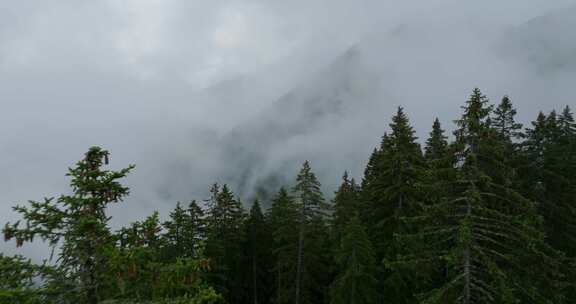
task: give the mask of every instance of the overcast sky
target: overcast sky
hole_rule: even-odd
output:
[[[286,166],[288,160],[312,159],[330,193],[343,169],[358,177],[371,148],[377,144],[395,107],[405,105],[421,137],[425,136],[433,118],[438,115],[448,127],[472,88],[479,85],[493,101],[508,93],[520,108],[521,120],[528,121],[539,111],[576,103],[573,88],[575,71],[557,64],[548,70],[546,56],[552,49],[560,54],[575,50],[573,30],[559,31],[565,23],[544,22],[531,27],[524,24],[540,16],[560,14],[569,7],[573,13],[576,1],[560,0],[459,1],[453,0],[392,1],[388,0],[247,0],[243,1],[195,0],[62,0],[58,1],[0,0],[0,224],[16,218],[10,206],[46,196],[56,196],[67,191],[66,168],[73,165],[91,145],[99,145],[111,151],[113,169],[136,163],[137,169],[125,182],[132,187],[132,197],[111,210],[116,225],[143,218],[156,208],[165,214],[178,200],[201,199],[209,184],[236,169],[218,157],[231,130],[244,129],[271,112],[273,121],[284,114],[268,110],[287,93],[296,92],[300,102],[311,102],[342,83],[335,80],[345,76],[351,93],[343,97],[352,114],[324,119],[307,133],[279,143],[262,145],[271,152],[254,175],[265,176],[282,165],[286,176],[295,175],[297,167]],[[352,47],[358,52],[349,70],[332,70],[328,68]],[[546,49],[528,47],[533,40],[564,36],[547,44]],[[508,54],[510,37],[519,37],[518,54]],[[14,244],[0,243],[0,252],[15,253]],[[18,252],[33,256],[38,245],[31,245]]]

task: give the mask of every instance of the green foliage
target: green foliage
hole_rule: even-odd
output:
[[[34,280],[41,279],[49,273],[49,267],[45,266],[39,266],[32,263],[28,260],[21,256],[16,256],[10,257],[0,253],[0,303],[30,304],[47,302],[44,292],[40,286],[36,286]]]
[[[36,235],[55,247],[61,244],[58,262],[58,267],[66,274],[65,279],[69,282],[62,285],[64,293],[69,293],[70,297],[86,303],[97,303],[100,296],[100,291],[105,283],[104,278],[106,271],[106,253],[113,243],[108,224],[109,218],[105,212],[108,205],[122,200],[129,192],[128,188],[120,184],[118,180],[123,178],[132,170],[133,166],[117,171],[102,170],[102,166],[108,164],[109,153],[97,147],[91,147],[83,159],[74,166],[67,175],[71,177],[72,195],[61,195],[58,199],[46,199],[42,202],[30,201],[28,206],[17,206],[13,209],[21,214],[25,221],[25,226],[21,227],[18,222],[12,225],[6,224],[4,231],[6,239],[16,238],[17,246],[22,246],[24,241],[32,242]],[[78,289],[70,290],[64,286],[75,285]]]
[[[206,223],[204,212],[195,201],[191,201],[186,209],[178,203],[175,209],[170,214],[170,219],[163,224],[163,227],[167,232],[163,235],[167,242],[165,253],[168,257],[173,257],[178,256],[196,258],[200,258],[206,231]]]
[[[118,180],[123,178],[132,170],[133,166],[117,171],[108,171],[101,168],[108,163],[108,152],[97,147],[92,147],[75,167],[70,169],[72,195],[61,195],[58,199],[46,199],[42,202],[30,201],[30,206],[18,206],[14,208],[24,219],[24,223],[6,224],[4,230],[5,240],[16,239],[16,245],[21,246],[26,242],[32,242],[37,235],[54,247],[58,247],[58,259],[53,267],[34,265],[20,258],[6,258],[0,255],[0,303],[97,303],[107,300],[131,299],[140,302],[156,299],[179,298],[180,303],[223,303],[222,299],[203,280],[204,274],[210,270],[210,263],[202,258],[200,244],[193,242],[194,252],[175,253],[168,248],[174,245],[174,225],[167,225],[167,234],[163,235],[158,212],[143,221],[134,223],[130,227],[121,229],[117,234],[112,233],[108,225],[110,218],[105,212],[108,205],[122,200],[129,193],[128,188],[121,185]],[[196,234],[196,230],[184,232],[185,237]]]
[[[492,123],[491,125],[498,135],[505,141],[510,142],[514,139],[521,138],[523,135],[520,130],[522,129],[522,124],[516,122],[515,117],[517,112],[508,96],[504,96],[500,104],[494,109],[493,114]]]
[[[274,303],[291,303],[295,292],[295,282],[297,263],[296,257],[298,250],[298,240],[299,234],[297,230],[299,217],[298,207],[294,199],[285,188],[281,188],[272,201],[271,207],[268,210],[266,217],[272,232],[272,253],[274,264],[272,270],[274,278],[275,293],[272,297]]]
[[[436,118],[433,124],[433,128],[428,139],[426,143],[425,152],[425,156],[426,160],[431,161],[437,161],[443,159],[446,155],[448,148],[447,136],[444,135],[445,131],[442,129],[441,124],[438,118]]]
[[[245,258],[243,263],[244,267],[242,271],[245,275],[246,288],[245,289],[246,296],[244,300],[247,303],[264,303],[273,296],[271,291],[274,286],[272,283],[272,275],[269,271],[273,268],[272,249],[272,232],[268,222],[265,218],[258,200],[255,200],[250,210],[249,215],[245,223],[245,230],[246,238],[244,244],[244,248]]]
[[[340,241],[344,231],[343,231],[346,225],[352,217],[360,212],[360,207],[359,203],[360,199],[360,188],[356,183],[354,179],[350,179],[347,172],[345,172],[342,179],[342,182],[335,194],[332,204],[334,210],[332,223],[333,227],[333,236],[332,241],[335,245],[335,247],[339,246]]]
[[[174,298],[159,299],[153,300],[144,301],[138,300],[107,300],[100,303],[102,304],[225,304],[223,298],[215,292],[213,288],[207,287],[203,287],[193,296],[186,296]]]
[[[363,183],[362,196],[368,213],[364,218],[369,228],[369,234],[379,261],[394,259],[399,252],[398,243],[394,241],[393,235],[405,229],[400,220],[401,217],[414,213],[422,199],[421,184],[423,180],[426,166],[420,146],[416,141],[415,132],[402,108],[399,108],[390,125],[391,132],[383,136],[380,149],[372,156],[373,168],[370,176],[365,176],[365,181],[371,181]],[[409,293],[414,288],[410,273],[404,273],[393,270],[380,264],[379,277],[381,288],[388,290],[383,300],[393,303],[409,303],[413,301]]]
[[[376,262],[374,252],[368,236],[364,230],[358,217],[353,217],[347,224],[340,246],[336,254],[336,262],[339,267],[339,272],[331,286],[331,304],[365,304],[376,303],[377,296]]]
[[[54,253],[40,266],[19,256],[9,257],[0,253],[0,303],[49,303],[248,304],[376,303],[415,304],[533,303],[546,304],[576,303],[576,123],[570,108],[540,114],[525,133],[515,117],[517,112],[507,95],[495,108],[477,87],[462,108],[462,116],[456,121],[455,140],[449,143],[438,118],[434,123],[423,152],[403,108],[398,109],[380,143],[370,156],[360,187],[346,172],[330,204],[325,201],[320,184],[309,163],[305,161],[290,192],[282,187],[270,202],[255,200],[247,214],[229,187],[215,184],[210,190],[210,199],[200,203],[178,204],[164,219],[158,212],[112,232],[106,210],[111,204],[122,201],[130,191],[119,182],[132,170],[133,166],[117,171],[105,170],[109,156],[107,151],[93,146],[69,172],[71,193],[14,207],[22,220],[4,225],[5,241],[15,240],[17,248],[40,238],[52,247]]]
[[[211,190],[212,197],[209,202],[210,206],[208,211],[207,224],[207,236],[205,252],[210,261],[213,268],[209,281],[213,284],[217,291],[223,294],[228,302],[233,303],[237,303],[241,300],[243,285],[241,281],[241,270],[242,257],[240,253],[242,249],[241,246],[245,236],[242,232],[243,223],[245,215],[242,205],[234,196],[233,192],[225,185],[221,188],[215,184]]]
[[[324,200],[322,193],[320,189],[321,185],[312,171],[309,162],[306,160],[297,176],[296,180],[296,184],[293,188],[296,199],[295,201],[298,209],[298,241],[296,261],[295,293],[294,298],[296,304],[303,303],[315,303],[322,302],[325,297],[327,292],[326,288],[329,278],[328,273],[329,269],[328,265],[330,256],[329,253],[329,237],[328,228],[326,224],[326,217],[329,210],[329,206]]]
[[[419,296],[423,303],[559,303],[562,298],[559,269],[563,257],[544,243],[544,235],[539,229],[540,220],[533,203],[511,188],[511,170],[505,167],[503,143],[491,129],[488,116],[490,108],[482,94],[476,88],[464,109],[463,117],[457,121],[460,128],[456,131],[458,149],[456,153],[459,159],[456,165],[457,174],[453,180],[441,181],[450,187],[451,193],[437,203],[424,207],[422,212],[405,220],[417,228],[417,232],[400,235],[400,239],[411,249],[392,265],[400,269],[415,269],[424,265],[436,264],[444,270],[444,279]],[[538,277],[530,276],[536,270]]]
[[[526,139],[521,145],[519,175],[518,188],[528,197],[538,203],[538,209],[544,220],[544,230],[547,236],[547,241],[552,247],[565,253],[569,260],[564,263],[562,271],[567,277],[574,278],[576,271],[573,261],[576,257],[576,207],[575,203],[576,191],[576,136],[574,120],[570,108],[566,107],[559,117],[554,110],[547,116],[541,112],[532,124],[532,128],[527,130]],[[567,302],[576,302],[576,286],[572,283],[568,293]],[[569,282],[575,282],[572,278]]]

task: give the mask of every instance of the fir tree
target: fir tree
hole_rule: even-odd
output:
[[[166,221],[163,225],[167,232],[162,236],[167,240],[168,245],[166,249],[167,255],[173,258],[180,257],[192,257],[197,258],[201,256],[202,243],[205,237],[205,223],[204,212],[195,201],[191,201],[185,210],[178,202],[176,207],[170,214],[170,220]]]
[[[321,185],[312,171],[309,162],[306,160],[296,179],[296,184],[293,189],[296,195],[299,212],[298,223],[299,234],[298,238],[297,257],[295,284],[295,294],[294,299],[296,304],[303,303],[316,303],[322,299],[322,291],[319,292],[315,287],[322,279],[322,272],[326,271],[322,266],[326,261],[323,255],[326,254],[323,244],[327,239],[327,233],[324,220],[329,206],[325,203],[320,189]]]
[[[155,283],[159,280],[161,269],[165,259],[162,253],[166,245],[165,239],[161,237],[161,226],[159,217],[159,213],[155,211],[149,216],[142,221],[136,221],[118,231],[116,238],[119,242],[119,246],[112,251],[108,261],[110,280],[116,283],[116,289],[110,293],[116,297],[136,299],[141,301],[151,299],[162,293]]]
[[[398,108],[396,115],[392,119],[391,132],[383,137],[380,149],[375,157],[376,176],[372,177],[372,181],[367,188],[363,188],[363,197],[369,199],[367,222],[370,228],[370,236],[375,248],[377,257],[380,261],[394,259],[398,252],[399,248],[394,240],[394,234],[400,232],[403,228],[400,218],[414,212],[422,198],[420,185],[423,181],[425,165],[420,145],[416,141],[415,132],[402,108]],[[388,291],[385,300],[395,303],[409,303],[413,301],[409,293],[414,287],[411,282],[410,273],[395,271],[381,264],[379,271],[382,287]]]
[[[225,184],[221,189],[215,184],[211,191],[213,197],[207,219],[207,238],[205,251],[208,258],[212,260],[214,270],[213,273],[213,282],[218,291],[222,293],[229,302],[238,303],[242,296],[242,283],[239,278],[239,269],[241,265],[241,246],[244,236],[242,230],[244,218],[244,211],[240,202],[234,198],[234,195]]]
[[[272,267],[271,262],[271,232],[267,222],[262,212],[259,201],[255,200],[252,206],[248,217],[246,221],[246,261],[243,265],[248,266],[245,273],[249,275],[247,279],[249,292],[246,303],[251,303],[255,304],[262,303],[268,303],[270,296],[270,291],[273,287],[270,283],[270,278],[269,271]]]
[[[465,106],[462,118],[457,121],[459,128],[456,132],[459,151],[458,173],[455,179],[446,183],[452,190],[452,194],[436,204],[424,207],[424,211],[415,217],[410,217],[410,222],[420,224],[420,231],[400,238],[408,244],[414,244],[412,252],[403,256],[399,264],[417,265],[439,263],[445,270],[445,278],[442,283],[421,296],[423,303],[558,303],[561,299],[558,268],[561,257],[544,243],[544,236],[538,228],[539,218],[536,213],[534,204],[510,188],[510,171],[505,168],[498,170],[493,169],[504,165],[502,148],[488,121],[490,105],[476,88]],[[535,278],[531,275],[537,269],[540,278]],[[531,270],[526,269],[526,265],[531,265]]]
[[[559,126],[561,130],[563,136],[573,139],[576,134],[576,123],[572,112],[569,106],[566,106],[562,112],[558,120]]]
[[[102,170],[102,166],[108,164],[109,156],[108,152],[98,147],[92,147],[85,155],[84,159],[77,163],[75,167],[70,169],[68,174],[71,178],[72,195],[61,195],[57,200],[50,198],[42,202],[30,201],[30,206],[18,206],[13,209],[23,216],[25,223],[24,227],[19,226],[19,222],[13,225],[7,224],[4,230],[6,239],[16,238],[17,246],[22,246],[24,241],[32,242],[36,235],[55,247],[60,245],[58,266],[66,275],[67,281],[61,284],[71,284],[62,286],[64,292],[68,289],[68,295],[83,303],[94,304],[100,300],[107,266],[106,253],[113,244],[108,222],[110,218],[105,212],[108,205],[121,201],[129,192],[128,188],[120,184],[118,180],[123,178],[132,170],[133,166],[117,171]],[[68,288],[73,285],[77,288]]]
[[[522,145],[521,153],[524,166],[519,169],[521,191],[531,199],[537,202],[539,213],[544,217],[544,225],[548,243],[556,249],[562,251],[571,259],[576,258],[576,220],[576,208],[574,204],[574,197],[576,197],[576,147],[573,136],[570,135],[571,114],[568,107],[558,118],[553,110],[548,117],[541,113],[532,124],[532,128],[527,130],[527,139]],[[568,276],[572,276],[576,273],[573,262],[566,261],[563,266],[563,272]],[[574,283],[568,296],[568,302],[576,301],[576,289]]]
[[[275,263],[273,269],[275,280],[275,294],[273,297],[273,303],[291,303],[295,292],[295,284],[294,279],[296,276],[297,262],[296,258],[298,250],[298,240],[299,234],[297,230],[299,217],[298,207],[293,197],[289,195],[285,188],[281,188],[274,198],[266,217],[272,232],[273,239],[272,248],[272,253]]]
[[[448,148],[447,136],[444,135],[445,131],[442,129],[441,124],[438,118],[436,118],[433,124],[433,127],[429,137],[426,143],[425,152],[425,156],[426,160],[431,161],[436,161],[440,160],[445,157],[447,152]]]
[[[39,286],[35,284],[35,280],[42,279],[50,279],[50,275],[53,271],[49,266],[43,265],[35,265],[30,260],[20,256],[16,256],[10,257],[0,253],[0,303],[14,303],[31,304],[50,303],[49,297],[46,296],[47,290],[46,286]]]
[[[376,261],[374,252],[368,236],[361,225],[358,217],[355,216],[347,223],[344,235],[339,248],[336,254],[336,260],[340,270],[335,280],[331,286],[331,304],[362,304],[377,303]]]
[[[521,138],[522,134],[520,130],[522,129],[522,124],[516,122],[515,117],[517,112],[508,96],[504,96],[501,102],[494,110],[494,115],[492,118],[492,126],[496,131],[497,134],[504,140],[511,143],[515,139]]]
[[[401,213],[410,209],[410,205],[417,199],[414,186],[418,179],[421,170],[424,166],[420,146],[416,141],[415,132],[410,125],[409,121],[402,108],[399,108],[397,114],[392,118],[393,122],[389,125],[392,131],[383,144],[387,148],[383,149],[384,157],[380,160],[379,167],[382,171],[376,184],[376,192],[394,209],[394,213]]]
[[[339,244],[344,229],[349,220],[356,214],[359,212],[360,189],[354,180],[349,178],[347,172],[345,172],[342,179],[342,182],[335,194],[332,204],[334,209],[333,220],[333,232],[334,236],[333,241],[335,244]]]
[[[569,111],[558,121],[554,111],[547,117],[541,113],[533,124],[533,128],[527,131],[527,139],[523,146],[523,152],[525,167],[521,168],[520,174],[522,178],[522,189],[528,196],[539,203],[539,211],[544,216],[546,229],[551,245],[567,253],[575,252],[576,248],[569,245],[575,242],[566,242],[566,240],[576,240],[576,220],[575,222],[576,212],[573,202],[576,195],[576,180],[573,175],[576,170],[576,161],[574,145],[568,140],[562,140],[563,129],[570,129],[565,121],[569,121]]]

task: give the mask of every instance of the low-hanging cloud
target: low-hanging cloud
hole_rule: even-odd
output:
[[[134,162],[138,167],[126,181],[133,191],[130,199],[112,208],[115,226],[139,219],[158,209],[164,213],[179,201],[204,198],[210,182],[229,182],[245,199],[254,196],[253,190],[263,185],[278,185],[291,181],[302,161],[309,158],[329,193],[345,169],[359,178],[370,150],[377,144],[396,106],[405,106],[421,138],[425,137],[434,116],[439,116],[448,129],[473,86],[480,86],[494,102],[507,93],[519,107],[521,120],[528,122],[538,111],[576,104],[572,88],[576,73],[576,40],[570,26],[576,18],[576,2],[567,0],[477,1],[434,0],[420,1],[354,1],[326,0],[266,1],[104,0],[100,1],[68,0],[53,2],[24,0],[0,2],[0,224],[17,217],[9,208],[15,204],[67,192],[66,168],[73,165],[90,145],[100,145],[112,152],[112,168],[119,168]],[[0,251],[14,253],[13,244],[0,243]],[[32,255],[40,245],[26,246],[22,252]]]

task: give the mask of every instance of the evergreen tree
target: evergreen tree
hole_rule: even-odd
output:
[[[207,257],[211,259],[213,266],[213,283],[219,292],[223,294],[228,302],[233,303],[238,303],[243,296],[239,270],[242,262],[241,247],[244,237],[242,228],[245,214],[240,201],[234,198],[234,195],[225,184],[221,189],[215,184],[212,189],[212,199],[207,221],[207,238],[205,251]]]
[[[369,213],[367,220],[371,239],[374,245],[377,257],[379,261],[395,259],[399,249],[398,245],[394,240],[394,234],[399,232],[404,228],[400,219],[414,212],[422,198],[421,187],[425,172],[425,164],[420,146],[416,141],[415,132],[402,108],[399,108],[390,125],[391,132],[383,137],[380,149],[374,157],[375,176],[371,177],[372,181],[363,190],[363,198],[368,200],[369,204],[365,207]],[[414,289],[410,273],[394,271],[381,264],[379,271],[382,287],[386,290],[385,301],[392,303],[409,303],[414,302],[409,293]]]
[[[513,104],[506,95],[495,109],[479,89],[474,89],[456,123],[455,142],[449,144],[439,120],[435,120],[423,154],[406,113],[399,107],[377,149],[371,153],[360,187],[345,173],[330,206],[324,201],[320,184],[307,161],[300,171],[291,195],[282,187],[264,215],[257,199],[246,215],[240,201],[227,186],[213,185],[205,210],[194,201],[186,206],[179,203],[162,224],[158,211],[113,233],[109,227],[108,206],[127,197],[129,190],[119,182],[132,170],[133,166],[117,171],[104,170],[109,153],[97,147],[90,148],[83,159],[70,170],[72,193],[13,208],[24,219],[3,228],[5,241],[15,239],[17,248],[40,238],[52,246],[51,257],[39,266],[19,256],[9,257],[0,253],[0,303],[72,303],[135,304],[184,303],[293,304],[329,303],[460,304],[487,303],[509,304],[526,303],[548,304],[576,303],[576,122],[569,106],[561,112],[540,113],[529,129],[522,133]],[[256,192],[268,193],[257,187]]]
[[[441,264],[445,270],[445,279],[435,288],[421,295],[423,303],[560,303],[561,297],[558,268],[561,257],[544,243],[544,236],[538,228],[540,220],[536,213],[534,204],[510,188],[510,172],[507,168],[493,169],[504,166],[504,150],[488,121],[490,110],[487,99],[476,88],[465,106],[463,116],[457,123],[459,128],[455,133],[457,137],[458,173],[455,179],[446,183],[452,190],[453,194],[436,204],[425,206],[423,212],[409,220],[414,224],[420,225],[420,232],[403,235],[400,239],[413,246],[411,252],[403,256],[399,264],[416,266],[433,263]],[[538,279],[532,276],[536,270],[539,274]]]
[[[377,167],[381,170],[375,186],[377,194],[386,202],[383,203],[393,210],[391,214],[399,214],[409,211],[412,203],[419,201],[418,195],[415,191],[415,187],[424,165],[420,146],[416,141],[415,132],[410,125],[409,121],[402,108],[399,108],[390,125],[392,132],[384,141],[383,157]]]
[[[331,304],[362,304],[377,303],[376,261],[374,252],[368,236],[361,225],[358,216],[351,218],[348,222],[338,251],[336,255],[336,261],[339,266],[340,271],[336,279],[331,286]]]
[[[162,301],[178,303],[182,302],[191,303],[204,299],[210,303],[223,303],[223,298],[204,282],[206,274],[210,269],[210,264],[203,256],[197,257],[175,257],[164,254],[168,249],[174,247],[162,233],[158,212],[154,213],[143,221],[132,223],[130,227],[124,228],[119,232],[119,247],[110,254],[109,263],[109,281],[115,282],[115,289],[110,290],[109,299],[121,299],[121,303],[128,303],[128,299],[137,303],[149,303],[146,301],[160,301],[151,303],[158,303]]]
[[[374,215],[374,206],[378,200],[378,197],[376,193],[376,185],[381,174],[382,169],[380,166],[384,153],[384,144],[387,140],[388,135],[385,133],[382,138],[381,145],[373,150],[368,160],[361,183],[359,197],[360,200],[359,205],[359,215],[363,222],[370,223],[366,228],[370,237],[374,235],[373,231],[375,228],[374,222],[376,217]]]
[[[429,137],[426,143],[425,152],[425,157],[427,161],[437,161],[443,159],[446,155],[448,148],[447,136],[444,135],[445,131],[442,129],[441,124],[438,118],[436,118],[433,124],[433,127]]]
[[[381,155],[381,149],[375,148],[372,152],[368,160],[368,162],[364,171],[364,175],[361,184],[361,189],[367,189],[371,187],[375,182],[377,178],[378,174],[377,166],[379,159]],[[384,133],[383,138],[385,138],[388,136]]]
[[[166,221],[163,225],[167,232],[162,236],[167,240],[168,245],[166,249],[166,255],[173,258],[180,257],[190,257],[197,258],[201,256],[202,243],[205,237],[205,223],[204,212],[195,201],[191,201],[188,207],[184,210],[178,202],[176,207],[170,214],[170,220]]]
[[[298,247],[298,240],[299,234],[297,230],[299,217],[298,207],[293,197],[289,195],[285,188],[281,188],[274,198],[266,217],[272,232],[273,239],[272,246],[272,253],[275,264],[272,270],[274,272],[275,294],[273,297],[273,303],[291,303],[295,292],[295,283],[294,278],[296,277],[297,261],[294,257],[297,257]]]
[[[504,96],[501,102],[494,110],[494,115],[492,118],[492,126],[496,131],[497,134],[504,140],[511,143],[513,139],[517,139],[522,137],[521,128],[522,130],[522,124],[516,122],[515,117],[517,112],[508,96]]]
[[[16,256],[10,257],[0,253],[0,303],[13,303],[32,304],[49,303],[51,302],[46,295],[47,289],[42,286],[35,286],[35,279],[48,279],[51,272],[50,266],[43,265],[39,266],[34,264],[29,260],[21,256]]]
[[[573,203],[576,191],[572,173],[576,171],[576,164],[573,154],[569,150],[570,145],[563,145],[559,139],[562,132],[561,128],[556,119],[556,115],[552,112],[548,117],[541,113],[532,124],[533,128],[527,130],[527,139],[522,146],[522,153],[524,166],[520,168],[521,183],[520,187],[523,193],[538,203],[539,211],[543,217],[548,240],[551,245],[569,254],[575,252],[576,248],[572,246],[576,240],[576,208]]]
[[[519,169],[521,191],[528,197],[538,203],[538,209],[544,220],[544,225],[548,243],[556,249],[565,253],[572,261],[566,261],[563,266],[563,273],[569,276],[575,277],[576,273],[574,261],[576,257],[576,208],[575,202],[576,192],[576,146],[572,129],[573,119],[570,111],[567,107],[559,117],[552,111],[548,117],[541,113],[532,124],[532,128],[527,130],[527,139],[522,145],[523,166]],[[566,302],[576,301],[576,288],[573,283]]]
[[[151,299],[156,297],[163,293],[158,287],[156,283],[160,279],[162,266],[165,260],[161,253],[166,245],[165,239],[161,238],[161,226],[159,217],[159,213],[155,211],[149,216],[142,221],[134,222],[118,231],[116,237],[118,241],[118,246],[111,252],[108,263],[109,265],[109,281],[115,282],[116,288],[112,288],[109,297],[128,298],[142,301]]]
[[[353,216],[359,212],[360,189],[354,180],[349,178],[347,172],[345,172],[342,179],[342,182],[335,194],[332,204],[334,209],[333,220],[333,241],[336,246],[339,246],[340,240],[347,223]]]
[[[294,299],[296,304],[303,303],[320,303],[325,295],[322,289],[322,281],[326,280],[325,276],[327,259],[326,255],[329,251],[326,243],[328,238],[327,228],[325,224],[325,219],[329,206],[325,203],[320,189],[321,185],[312,171],[309,162],[306,160],[296,179],[296,184],[293,189],[296,195],[299,215],[298,220],[298,227],[299,231],[297,253],[297,258],[295,284],[295,294]]]
[[[563,136],[567,138],[571,138],[573,139],[576,134],[576,123],[572,112],[569,106],[566,106],[558,120],[561,131]]]
[[[66,282],[61,282],[62,292],[71,298],[83,303],[94,304],[101,299],[101,290],[106,282],[104,278],[107,264],[106,253],[114,244],[108,224],[110,217],[106,215],[106,209],[110,204],[121,201],[129,192],[128,188],[120,184],[118,180],[123,178],[132,170],[133,166],[117,171],[102,170],[102,166],[108,164],[109,153],[98,147],[92,147],[85,155],[84,159],[77,163],[75,167],[70,169],[68,174],[71,178],[72,195],[61,195],[57,200],[50,198],[46,199],[42,202],[30,201],[30,206],[18,206],[13,209],[23,216],[25,223],[24,227],[19,226],[19,222],[12,225],[6,224],[4,231],[6,239],[16,238],[17,246],[22,246],[23,242],[32,242],[37,235],[54,247],[61,245],[59,252],[58,266],[62,272],[66,274]]]
[[[246,222],[246,234],[247,236],[245,244],[247,258],[244,264],[247,268],[245,273],[250,275],[246,280],[249,292],[246,303],[251,303],[255,304],[262,303],[268,303],[271,296],[270,291],[272,288],[270,276],[271,262],[271,246],[272,238],[270,228],[262,212],[259,201],[255,199]]]

